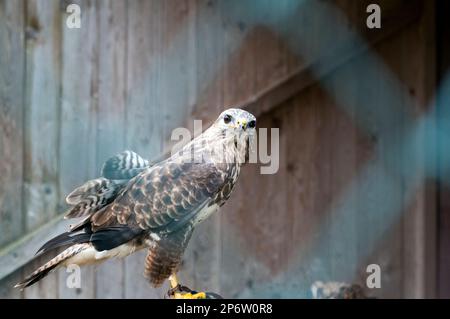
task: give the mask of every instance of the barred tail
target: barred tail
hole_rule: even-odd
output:
[[[15,285],[15,288],[23,289],[32,285],[40,280],[49,274],[53,270],[57,267],[64,261],[74,256],[89,247],[91,246],[86,243],[82,244],[76,244],[68,248],[46,263],[40,267],[27,277],[21,282]]]

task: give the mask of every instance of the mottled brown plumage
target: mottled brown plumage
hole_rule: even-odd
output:
[[[145,263],[145,275],[153,285],[159,285],[173,273],[179,265],[184,251],[196,225],[218,209],[229,198],[240,171],[241,166],[248,154],[249,139],[254,135],[255,119],[250,113],[237,109],[231,109],[224,112],[209,129],[189,143],[179,152],[164,160],[157,163],[150,163],[135,153],[127,151],[108,160],[102,170],[103,177],[88,182],[75,190],[67,197],[68,204],[73,205],[66,217],[84,217],[70,231],[55,238],[44,245],[40,250],[45,251],[66,245],[70,247],[80,244],[88,244],[88,248],[72,258],[78,262],[89,263],[117,256],[124,256],[139,249],[148,248],[148,253]],[[38,273],[29,277],[18,286],[25,287],[34,282]]]

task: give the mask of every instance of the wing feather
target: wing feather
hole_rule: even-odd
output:
[[[88,228],[92,235],[89,240],[97,250],[111,249],[140,236],[155,232],[162,236],[168,237],[193,224],[197,214],[213,203],[215,196],[222,188],[227,178],[226,174],[211,163],[179,163],[166,161],[146,169],[129,181],[126,187],[115,197],[114,201],[94,213],[75,227],[74,230],[79,231]]]
[[[117,195],[125,186],[125,182],[118,182],[106,179],[107,178],[96,178],[98,179],[90,180],[70,193],[66,198],[67,203],[73,206],[66,214],[64,218],[76,218],[85,216],[97,211],[104,207],[113,201]]]
[[[105,162],[103,166],[101,171],[101,175],[108,179],[119,180],[123,179],[128,180],[135,176],[141,172],[146,168],[150,166],[149,162],[134,152],[127,150],[123,152],[112,157]]]
[[[221,188],[226,178],[223,173],[214,164],[208,163],[183,163],[165,162],[148,169],[137,176],[128,184],[126,189],[118,196],[112,204],[106,207],[104,211],[94,214],[91,219],[92,228],[94,232],[98,229],[116,224],[162,233],[169,233],[181,228],[192,220],[198,212],[206,207]]]
[[[100,210],[112,202],[125,187],[130,179],[134,177],[152,165],[152,164],[134,152],[130,151],[124,151],[108,159],[104,164],[101,171],[102,177],[89,181],[72,191],[66,198],[66,202],[72,206],[64,218],[76,218],[90,215]]]

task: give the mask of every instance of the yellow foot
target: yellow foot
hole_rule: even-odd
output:
[[[206,294],[205,292],[191,293],[192,292],[182,293],[177,292],[175,293],[174,294],[174,299],[206,299]]]
[[[168,291],[167,295],[169,298],[178,299],[206,299],[207,297],[206,293],[204,292],[197,292],[192,290],[187,287],[180,285],[178,280],[175,274],[174,274],[170,276],[169,280],[171,289]]]

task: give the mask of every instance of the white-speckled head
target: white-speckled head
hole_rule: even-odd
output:
[[[231,108],[222,112],[210,127],[204,132],[193,140],[183,148],[183,160],[190,157],[193,149],[194,162],[201,162],[207,159],[219,163],[229,163],[233,162],[241,164],[248,158],[249,150],[256,134],[256,119],[254,115],[244,110],[236,108]]]
[[[231,108],[222,112],[218,118],[213,125],[224,130],[240,135],[243,133],[254,134],[256,126],[256,119],[254,115],[244,110],[237,108]]]

